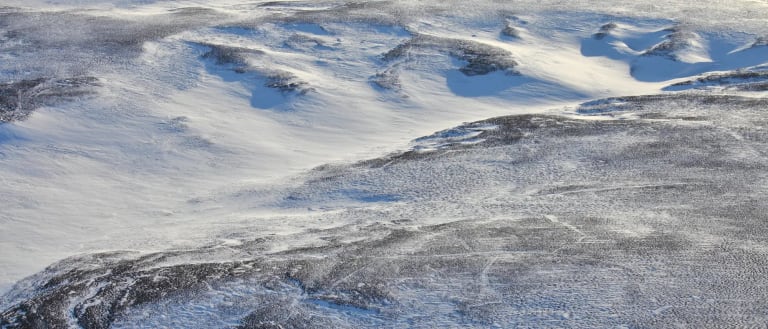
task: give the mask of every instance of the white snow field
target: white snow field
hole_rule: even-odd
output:
[[[768,3],[764,1],[430,1],[319,1],[5,0],[0,3],[0,270],[0,324],[1,328],[320,327],[667,327],[671,325],[764,325],[767,297],[762,257],[768,249],[763,229],[767,154],[763,111],[768,107]],[[160,296],[136,293],[144,276],[156,282],[166,275],[185,277]],[[436,265],[393,260],[420,252],[431,261],[464,255]],[[383,246],[370,241],[393,234],[403,245]],[[393,263],[350,262],[380,254]],[[183,273],[209,273],[194,264],[217,264],[209,277]],[[313,263],[334,254],[341,267]],[[382,274],[374,290],[363,289],[377,270]],[[712,296],[729,292],[725,284],[735,284],[737,291],[719,301]],[[358,274],[362,285],[342,290]],[[744,271],[714,270],[737,263]],[[258,275],[231,278],[221,273],[254,273]],[[405,276],[428,276],[431,280],[411,282]],[[700,282],[691,273],[707,268]],[[125,267],[134,274],[114,279]],[[322,279],[301,271],[328,273]],[[710,279],[723,286],[702,288]],[[281,309],[277,302],[300,306]],[[468,239],[453,237],[464,229]],[[481,286],[462,290],[470,282]]]

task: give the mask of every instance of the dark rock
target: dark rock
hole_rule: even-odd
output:
[[[468,63],[459,69],[463,73],[468,76],[483,75],[498,71],[503,71],[509,74],[519,74],[513,69],[519,64],[512,58],[512,54],[505,50],[495,47],[472,41],[464,40],[441,38],[430,36],[420,35],[412,38],[408,41],[399,45],[382,55],[383,60],[388,62],[407,59],[411,55],[414,50],[425,49],[440,51],[458,59]]]
[[[51,79],[41,78],[0,84],[0,122],[9,122],[26,119],[37,107],[52,105],[66,101],[70,101],[83,96],[96,93],[92,88],[99,85],[98,79],[91,77],[72,77],[74,78],[56,79]]]

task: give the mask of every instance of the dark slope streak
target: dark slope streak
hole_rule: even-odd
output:
[[[673,84],[665,88],[665,90],[672,91],[691,89],[703,89],[709,87],[724,87],[728,89],[743,91],[768,91],[768,70],[762,70],[757,71],[741,70],[731,71],[726,73],[710,74],[694,79]]]
[[[585,120],[543,115],[528,115],[493,118],[435,134],[425,140],[445,140],[432,150],[405,152],[344,167],[323,166],[310,173],[305,185],[284,191],[286,206],[327,203],[351,196],[337,191],[356,189],[359,193],[396,195],[398,202],[387,209],[346,209],[342,215],[361,219],[360,224],[303,232],[300,241],[324,241],[269,253],[292,237],[262,237],[228,248],[213,247],[139,255],[127,253],[85,255],[60,262],[27,281],[10,296],[18,301],[2,312],[2,328],[66,328],[70,317],[84,328],[107,328],[113,325],[138,325],[171,317],[183,322],[185,315],[167,312],[199,306],[210,307],[210,316],[239,321],[239,328],[356,328],[361,327],[518,326],[576,327],[635,326],[663,328],[680,325],[695,327],[737,326],[768,322],[764,307],[768,293],[768,258],[764,254],[768,232],[768,201],[762,187],[766,184],[768,125],[763,113],[768,100],[694,94],[617,98],[583,105],[581,113],[596,115],[635,114],[638,120]],[[434,226],[423,219],[449,215],[454,221]]]
[[[42,78],[29,80],[23,80],[11,83],[0,83],[0,123],[9,122],[26,119],[35,109],[42,106],[51,105],[65,101],[69,101],[74,99],[95,93],[92,88],[99,85],[98,79],[91,77],[75,77],[64,79],[46,79]]]

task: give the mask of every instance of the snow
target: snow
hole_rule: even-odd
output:
[[[61,54],[15,42],[0,67],[0,82],[14,81],[46,72],[85,72],[101,80],[96,96],[39,108],[28,120],[0,125],[0,292],[8,290],[14,282],[39,271],[52,262],[76,254],[106,250],[150,251],[199,245],[233,222],[248,221],[268,232],[294,233],[315,225],[306,208],[275,209],[248,198],[237,199],[231,192],[294,184],[293,178],[323,164],[352,162],[411,147],[410,140],[466,122],[500,115],[557,111],[596,98],[656,93],[674,81],[704,73],[766,64],[768,47],[745,47],[759,35],[765,35],[766,3],[753,1],[698,3],[671,1],[662,6],[650,1],[614,1],[609,8],[591,3],[551,1],[522,1],[511,6],[491,2],[393,2],[380,13],[383,22],[395,12],[403,26],[339,19],[310,23],[273,20],[276,16],[338,8],[340,1],[291,2],[259,8],[259,2],[188,0],[184,1],[8,0],[4,5],[23,7],[25,11],[81,13],[71,19],[87,26],[89,17],[107,17],[113,29],[127,29],[177,8],[198,7],[214,9],[222,18],[189,22],[168,34],[141,40],[138,55],[132,50],[78,52],[101,26],[91,26],[80,31],[62,30],[55,15],[32,36],[52,43],[67,34]],[[380,56],[408,39],[415,32],[440,38],[471,41],[510,52],[518,63],[519,76],[500,71],[470,77],[457,70],[465,63],[437,49],[419,50],[397,67],[401,90],[389,92],[371,87],[371,78],[388,67]],[[203,57],[206,43],[252,49],[245,62],[251,71],[241,73]],[[664,40],[670,27],[681,25],[696,34],[673,58],[641,54]],[[312,89],[303,94],[286,92],[264,86],[273,71],[289,72]],[[394,195],[366,195],[350,189],[342,194],[363,203],[394,202]],[[591,38],[601,25],[616,19],[619,27],[601,40]],[[499,35],[507,21],[521,33],[518,40]],[[258,219],[288,216],[285,227]],[[41,63],[31,60],[38,52],[46,55]],[[0,26],[2,32],[14,30],[15,26]],[[236,245],[238,240],[223,240],[224,245]],[[321,204],[300,204],[312,208],[328,206]],[[513,11],[517,19],[499,13]],[[734,28],[741,38],[730,38]],[[367,16],[379,16],[375,8]]]

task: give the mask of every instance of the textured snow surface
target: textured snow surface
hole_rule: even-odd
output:
[[[560,1],[140,1],[6,0],[0,8],[0,289],[0,324],[12,327],[138,327],[320,327],[699,326],[764,324],[765,192],[765,112],[768,93],[768,4],[760,1],[713,2],[587,1],[564,3]]]
[[[342,328],[381,327],[598,327],[747,326],[765,323],[766,269],[766,179],[768,140],[763,112],[768,100],[731,96],[685,94],[611,99],[578,108],[591,119],[535,114],[496,117],[434,134],[428,140],[444,139],[441,148],[397,153],[352,164],[319,167],[303,176],[303,183],[294,186],[234,191],[223,200],[200,200],[200,204],[215,204],[231,209],[247,202],[279,209],[310,209],[303,215],[262,216],[227,222],[211,242],[195,248],[144,253],[112,252],[68,258],[23,281],[9,295],[2,321],[9,327],[164,328],[233,327],[241,328],[302,327]],[[479,140],[468,145],[460,136]]]

